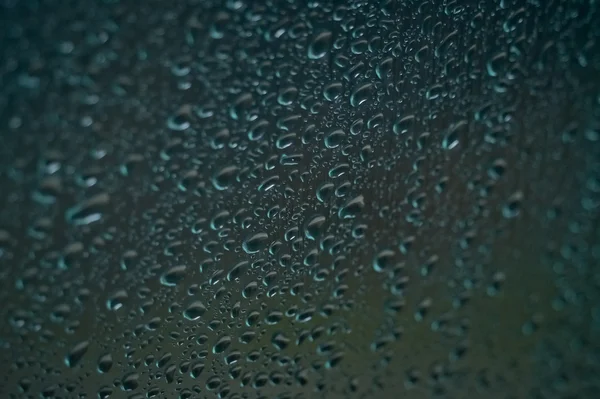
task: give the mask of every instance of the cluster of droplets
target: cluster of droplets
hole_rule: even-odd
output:
[[[130,5],[113,1],[58,8],[52,1],[4,2],[0,6],[0,123],[3,130],[0,166],[0,279],[3,285],[0,314],[0,397],[246,398],[357,397],[409,394],[456,398],[472,391],[486,396],[597,397],[599,294],[595,265],[600,264],[600,82],[600,32],[593,22],[599,13],[594,1],[538,3],[518,0],[463,5],[454,1],[265,3],[234,0],[223,2],[160,2]]]

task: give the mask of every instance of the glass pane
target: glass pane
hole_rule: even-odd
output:
[[[395,1],[103,0],[0,0],[0,397],[13,398],[467,398],[600,398],[600,23],[599,4],[594,0]]]

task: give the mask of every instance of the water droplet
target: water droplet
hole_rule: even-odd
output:
[[[379,252],[376,256],[373,262],[373,269],[378,272],[383,272],[389,269],[394,259],[395,255],[396,255],[394,251],[386,249]]]
[[[223,190],[227,190],[234,181],[239,169],[237,166],[231,165],[226,167],[225,167],[220,170],[213,176],[212,181],[213,185],[216,189],[221,191]]]
[[[185,265],[178,265],[170,268],[164,273],[161,275],[160,280],[161,284],[168,286],[175,286],[185,277],[187,268]]]
[[[523,194],[520,190],[511,195],[507,202],[502,209],[502,213],[505,218],[515,218],[520,214],[521,206],[523,199]]]
[[[88,349],[89,345],[89,341],[82,341],[73,347],[65,357],[65,364],[69,367],[75,367],[81,360],[86,353]]]
[[[338,212],[338,216],[343,219],[349,219],[354,218],[360,213],[361,213],[365,205],[364,198],[361,194],[358,196],[349,200],[342,206]]]
[[[113,363],[113,359],[111,354],[104,354],[99,357],[99,358],[97,362],[97,368],[100,373],[107,373],[112,367]]]
[[[330,50],[332,38],[332,33],[329,31],[325,31],[320,33],[314,37],[309,45],[308,50],[308,59],[316,60],[324,57],[328,52]]]
[[[184,317],[189,320],[193,321],[198,319],[206,313],[207,309],[202,302],[197,300],[189,304],[183,312]]]
[[[344,140],[346,135],[344,131],[340,129],[337,129],[330,132],[326,135],[324,140],[325,144],[326,147],[331,149],[334,148],[338,147]]]
[[[75,225],[87,225],[99,221],[102,217],[102,212],[104,208],[109,203],[110,199],[109,195],[105,193],[101,193],[72,207],[67,210],[65,216],[67,221]]]
[[[245,240],[242,245],[243,248],[246,253],[250,254],[258,252],[265,247],[268,237],[267,233],[261,232],[252,235]]]

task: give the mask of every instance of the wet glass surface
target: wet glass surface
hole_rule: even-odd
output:
[[[597,1],[332,1],[0,0],[0,397],[7,398],[489,398],[600,398],[600,23]]]

